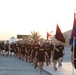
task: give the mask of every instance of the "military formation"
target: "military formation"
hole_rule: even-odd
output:
[[[51,65],[52,62],[53,64],[55,72],[56,71],[58,70],[56,69],[61,66],[62,66],[63,57],[65,53],[64,50],[64,44],[60,42],[54,43],[51,41],[48,42],[48,41],[43,42],[45,41],[30,41],[26,42],[22,40],[23,41],[18,41],[10,43],[9,43],[8,39],[6,43],[3,42],[5,41],[0,41],[0,54],[4,56],[7,56],[7,58],[9,54],[9,56],[13,56],[23,61],[27,61],[26,62],[31,64],[32,65],[33,63],[35,70],[37,66],[38,68],[39,66],[40,72],[41,75],[42,73],[42,67],[44,66],[44,62],[46,62],[46,66]],[[57,62],[58,63],[58,67],[57,66]]]

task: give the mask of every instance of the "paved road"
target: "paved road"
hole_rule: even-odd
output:
[[[71,47],[66,47],[65,49],[65,53],[63,62],[71,62]]]
[[[8,56],[9,57],[1,56],[0,54],[0,75],[40,75],[42,74],[40,74],[40,72],[39,68],[35,69],[34,70],[33,65],[32,67],[30,63],[26,63],[25,61],[22,61],[16,58]],[[66,48],[65,51],[64,61],[62,62],[70,62],[71,58],[70,60],[71,54],[70,48]],[[47,75],[51,75],[50,74],[43,70],[43,74],[41,75]]]
[[[24,61],[22,61],[16,58],[8,56],[9,57],[1,56],[0,54],[0,75],[50,75],[50,74],[43,70],[43,74],[40,74],[40,72],[39,68],[34,69],[33,67],[34,66],[29,63],[27,63]]]

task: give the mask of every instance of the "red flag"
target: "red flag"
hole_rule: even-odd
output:
[[[51,35],[51,34],[47,32],[47,39],[48,41],[48,37],[52,36]]]
[[[65,39],[57,23],[56,33],[55,38],[60,41],[64,43],[65,43]]]

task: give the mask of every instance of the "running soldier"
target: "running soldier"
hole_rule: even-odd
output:
[[[31,41],[30,46],[29,56],[29,60],[32,66],[33,62],[33,58],[32,56],[33,50],[33,43],[35,42]]]
[[[24,61],[25,55],[25,44],[26,43],[22,42],[21,47],[21,57],[22,61]]]
[[[32,56],[33,56],[33,58],[34,68],[38,67],[37,66],[38,60],[37,56],[35,59],[35,55],[38,50],[39,46],[38,41],[35,41],[34,43]]]
[[[55,72],[57,69],[56,65],[59,58],[59,47],[57,43],[54,47],[53,54],[53,60]]]
[[[51,42],[51,45],[48,41],[45,45],[47,45],[45,47],[47,54],[48,52],[49,59],[46,55],[46,61],[47,67],[50,63],[51,57],[53,49],[53,44]]]
[[[11,47],[10,51],[10,55],[13,55],[15,53],[16,47],[16,45],[13,41],[10,45],[10,49]]]
[[[5,45],[5,51],[7,57],[9,54],[9,42],[8,39]]]
[[[59,57],[58,62],[59,66],[58,64],[59,67],[62,66],[63,57],[65,53],[64,51],[64,47],[62,43],[60,41],[58,47],[59,45]]]
[[[4,41],[2,41],[0,45],[1,50],[1,54],[4,55],[4,51],[5,47],[4,45]]]
[[[43,42],[40,42],[40,44],[37,52],[36,53],[35,58],[38,57],[38,61],[40,70],[40,74],[42,74],[42,68],[44,64],[45,60],[45,56],[46,54],[48,58],[49,57],[46,51],[45,52],[45,47]]]

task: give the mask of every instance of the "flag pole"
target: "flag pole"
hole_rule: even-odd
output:
[[[74,75],[74,70],[75,72],[74,65],[74,56],[75,52],[74,54],[75,50],[75,34],[73,37],[73,75]],[[75,17],[76,17],[74,12],[74,23],[75,21]],[[75,28],[74,30],[74,35],[75,33]],[[75,12],[75,9],[74,10]],[[73,26],[73,28],[74,28],[74,27]]]
[[[74,75],[74,54],[75,48],[74,50],[75,44],[75,37],[73,37],[73,75]]]
[[[46,42],[48,39],[48,35],[47,36]],[[47,35],[48,34],[48,30],[47,29]]]

